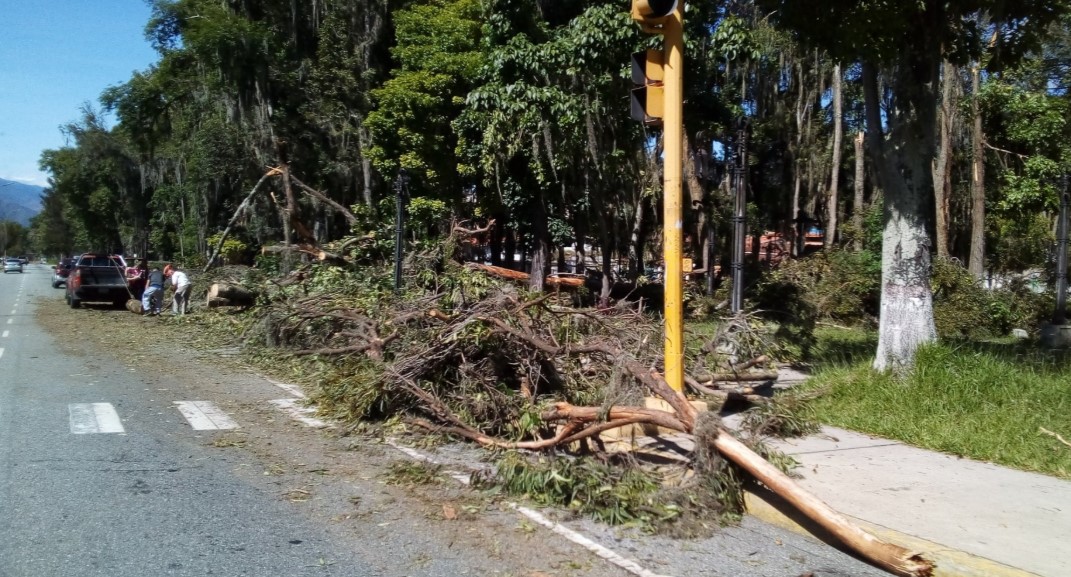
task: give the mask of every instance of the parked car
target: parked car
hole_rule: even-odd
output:
[[[5,274],[9,272],[16,272],[23,273],[23,266],[20,260],[16,258],[4,258],[4,264],[3,268]]]
[[[54,271],[52,279],[52,288],[58,288],[62,285],[66,285],[68,277],[74,263],[74,259],[70,258],[63,258],[53,267]]]
[[[130,297],[126,276],[126,263],[120,255],[114,255],[86,253],[78,257],[67,279],[65,297],[71,308],[77,308],[85,301],[103,302],[107,301],[121,307]]]

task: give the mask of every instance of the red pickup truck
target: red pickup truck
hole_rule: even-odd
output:
[[[82,302],[111,302],[118,306],[124,306],[131,295],[127,279],[127,265],[121,256],[113,255],[86,253],[77,258],[67,278],[65,298],[71,308],[78,308]]]

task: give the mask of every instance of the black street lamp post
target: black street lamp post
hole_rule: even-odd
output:
[[[402,268],[404,233],[405,200],[408,195],[408,191],[409,177],[405,168],[400,168],[394,186],[396,198],[396,228],[395,245],[394,268],[394,289],[395,293],[400,292],[402,277]]]

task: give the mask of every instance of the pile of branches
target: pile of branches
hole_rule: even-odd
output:
[[[684,431],[684,426],[661,412],[616,414],[614,406],[643,403],[644,385],[669,388],[657,377],[661,355],[660,327],[638,311],[625,308],[594,310],[559,306],[551,295],[529,295],[511,284],[492,279],[479,272],[458,267],[438,278],[429,291],[418,296],[398,297],[386,294],[371,298],[336,290],[279,300],[265,311],[257,337],[296,356],[312,356],[326,364],[335,378],[321,378],[320,400],[329,406],[342,404],[348,417],[359,418],[405,413],[412,424],[465,437],[487,446],[535,449],[586,439],[598,442],[597,433],[634,422],[651,422]],[[347,375],[360,376],[360,385]]]
[[[560,305],[551,295],[530,294],[506,282],[449,261],[415,274],[407,295],[395,295],[381,282],[342,274],[335,290],[297,289],[316,277],[316,267],[298,283],[278,282],[257,326],[263,342],[299,357],[311,357],[320,368],[318,403],[351,419],[401,416],[409,424],[435,433],[456,435],[489,448],[539,451],[571,447],[603,449],[600,435],[612,429],[636,425],[694,435],[697,455],[723,456],[787,500],[849,546],[886,569],[901,575],[930,575],[931,565],[914,553],[871,536],[795,485],[788,476],[730,433],[712,413],[700,413],[681,392],[673,390],[661,375],[662,330],[638,311],[625,308],[581,309]],[[739,388],[738,377],[770,362],[746,349],[726,347],[721,333],[702,352],[719,360],[715,373],[688,377],[693,388],[713,397],[728,394],[719,386],[728,380]],[[649,408],[643,397],[660,398],[665,408]],[[744,331],[743,326],[728,327],[728,333]]]

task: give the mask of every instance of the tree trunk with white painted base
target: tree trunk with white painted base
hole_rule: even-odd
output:
[[[875,68],[870,65],[864,65],[864,88],[868,127],[867,134],[875,152],[876,174],[884,193],[881,303],[878,345],[873,365],[876,370],[901,372],[913,366],[915,351],[919,346],[936,339],[931,288],[931,253],[930,224],[934,213],[931,162],[935,152],[937,89],[939,61],[931,58],[906,58],[904,67],[891,79],[898,99],[896,108],[890,112],[888,138],[883,137]]]

